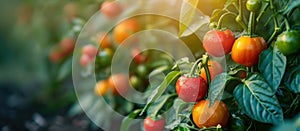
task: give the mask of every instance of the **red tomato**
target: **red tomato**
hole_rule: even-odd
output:
[[[144,121],[144,127],[145,131],[164,131],[165,121],[165,120],[166,119],[162,118],[158,120],[154,120],[150,117],[147,117]]]
[[[122,11],[123,10],[121,6],[118,2],[114,2],[106,1],[107,2],[103,2],[101,6],[101,11],[103,14],[105,16],[110,19],[113,19],[117,17]]]
[[[228,29],[224,31],[216,30],[212,30],[207,32],[204,37],[203,42],[203,46],[207,53],[211,55],[216,57],[220,57],[225,55],[231,52],[232,47],[235,40],[235,37],[231,30],[228,30]]]
[[[93,61],[93,57],[91,57],[88,55],[87,54],[83,54],[80,58],[80,65],[84,67],[88,65],[89,63]]]
[[[59,45],[62,47],[63,51],[64,54],[68,54],[72,52],[73,51],[75,46],[75,42],[74,38],[68,37],[66,38],[65,38],[61,41]]]
[[[254,37],[252,38],[248,36],[242,36],[236,40],[233,46],[232,50],[232,54],[231,56],[234,62],[235,61],[237,63],[241,64],[241,65],[249,67],[257,64],[258,62],[260,53],[265,49],[266,49],[266,45],[262,37]]]
[[[188,102],[194,102],[200,99],[202,99],[205,95],[207,91],[207,85],[205,81],[202,77],[192,77],[182,76],[177,80],[176,85],[176,91],[178,95],[183,101]]]
[[[97,55],[98,51],[96,47],[94,45],[90,44],[89,45],[85,45],[82,49],[82,54],[85,54],[93,58]]]

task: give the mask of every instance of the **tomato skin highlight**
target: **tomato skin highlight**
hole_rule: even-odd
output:
[[[231,30],[228,30],[228,29],[224,31],[216,30],[212,30],[207,32],[204,37],[203,42],[203,46],[206,51],[208,54],[216,57],[220,57],[225,55],[231,52],[232,47],[235,40],[235,37]]]
[[[264,41],[260,40],[264,38],[254,37],[252,38],[248,36],[242,36],[236,40],[233,46],[231,56],[233,61],[244,66],[249,67],[256,65],[258,62],[260,53],[266,48],[266,47],[265,43],[261,43]]]
[[[202,77],[188,77],[183,75],[177,80],[176,85],[176,91],[178,95],[183,101],[188,102],[194,102],[200,99],[204,98],[205,95],[207,91],[207,85],[205,81]]]
[[[105,16],[110,19],[114,19],[119,16],[119,15],[122,11],[123,10],[121,6],[118,2],[114,2],[106,1],[103,3],[102,3],[101,7],[101,11],[103,14]]]
[[[280,52],[286,56],[297,53],[298,51],[299,53],[300,47],[300,32],[296,30],[289,30],[291,31],[286,31],[280,34],[277,38],[277,39],[275,43],[278,48]]]
[[[147,117],[144,121],[144,127],[145,131],[164,131],[165,121],[165,120],[166,119],[162,118],[158,120],[154,120],[150,117]]]
[[[224,102],[220,101],[215,101],[215,103],[210,108],[209,105],[210,101],[208,100],[201,100],[195,105],[194,106],[192,110],[192,114],[193,122],[200,128],[207,127],[216,126],[219,124],[223,127],[225,127],[227,125],[230,115],[227,106]]]

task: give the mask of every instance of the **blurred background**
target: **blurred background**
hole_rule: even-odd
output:
[[[38,0],[10,0],[10,1],[0,1],[0,130],[39,130],[43,129],[58,130],[90,130],[90,126],[87,118],[82,114],[70,117],[66,113],[69,108],[76,100],[71,77],[71,55],[70,51],[65,53],[63,57],[56,54],[53,50],[59,45],[64,45],[67,47],[74,47],[74,41],[76,34],[73,30],[75,18],[79,18],[86,19],[99,10],[102,0],[79,0],[75,1],[67,0],[54,0],[50,1]],[[63,42],[68,40],[73,42],[68,45]]]

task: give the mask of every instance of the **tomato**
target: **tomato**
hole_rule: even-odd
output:
[[[211,55],[216,57],[220,57],[225,55],[231,52],[232,47],[235,40],[235,37],[231,30],[228,30],[228,29],[224,31],[217,30],[213,30],[209,31],[204,35],[203,42],[203,46],[207,53]]]
[[[259,10],[261,6],[261,0],[247,0],[246,5],[247,10],[250,11],[255,12],[259,11]]]
[[[205,14],[210,16],[215,9],[219,9],[223,8],[224,4],[225,4],[226,0],[200,0],[198,4],[197,8]]]
[[[103,2],[101,6],[101,11],[103,14],[105,16],[110,19],[113,19],[117,17],[122,11],[123,10],[121,6],[118,2],[114,2],[106,1],[107,2]]]
[[[209,107],[209,100],[201,100],[195,105],[194,106],[192,110],[192,118],[195,124],[200,128],[207,127],[216,126],[219,124],[223,127],[225,127],[227,125],[230,115],[227,106],[224,102],[220,101],[216,101],[213,105],[214,106]]]
[[[75,46],[75,42],[74,38],[68,37],[66,38],[64,38],[59,44],[63,50],[64,55],[65,54],[68,54],[72,52],[73,51]]]
[[[107,81],[103,80],[99,80],[101,81],[97,82],[96,86],[95,84],[95,89],[94,90],[96,95],[101,96],[105,95],[105,93],[106,93],[108,88],[108,84]]]
[[[98,34],[98,40],[101,48],[108,48],[112,47],[112,43],[108,35],[108,34],[102,32]]]
[[[141,64],[143,62],[147,59],[146,56],[142,55],[142,54],[139,49],[135,48],[135,50],[134,48],[131,52],[132,57],[133,55],[133,59],[136,64]]]
[[[91,57],[88,55],[87,54],[83,54],[80,58],[80,65],[84,67],[88,65],[89,63],[93,61],[93,57]]]
[[[258,63],[260,53],[266,48],[265,44],[264,43],[263,44],[260,36],[260,38],[254,37],[252,38],[248,36],[242,36],[236,40],[233,46],[232,50],[232,54],[231,56],[233,61],[242,65],[245,66],[249,67],[254,65]]]
[[[130,83],[133,88],[137,89],[143,85],[143,84],[142,80],[138,77],[133,75],[133,76],[130,77]]]
[[[127,38],[131,35],[138,31],[140,27],[139,26],[138,22],[134,19],[128,19],[120,23],[115,27],[114,32],[114,38],[117,43],[120,44]]]
[[[127,92],[130,86],[129,80],[126,78],[125,74],[115,74],[111,75],[108,79],[108,83],[109,87],[112,91],[114,95],[116,95],[121,94],[126,95]]]
[[[207,85],[205,81],[202,77],[190,77],[183,75],[177,80],[176,85],[176,91],[178,95],[183,101],[188,102],[194,102],[200,99],[204,98],[205,95],[207,91]]]
[[[143,77],[147,76],[148,72],[147,66],[143,64],[139,64],[141,65],[138,65],[136,69],[136,73],[141,77]]]
[[[212,80],[214,80],[215,77],[223,72],[224,70],[221,64],[216,61],[208,61],[208,68],[210,73],[211,79]],[[203,68],[200,70],[201,72],[200,76],[207,82],[207,78],[206,73],[204,68]]]
[[[105,67],[111,64],[111,61],[112,59],[108,51],[109,50],[101,50],[96,57],[96,62],[97,66],[104,67]]]
[[[59,46],[55,46],[51,49],[49,57],[50,61],[56,63],[63,59],[64,55],[65,56],[62,52],[61,48]]]
[[[97,55],[98,51],[96,47],[94,45],[90,44],[86,45],[82,48],[82,54],[85,54],[93,58]]]
[[[275,43],[277,46],[280,52],[286,56],[297,53],[298,51],[299,53],[300,47],[300,32],[296,30],[289,30],[291,31],[286,31],[282,33],[278,36],[276,41]]]
[[[165,119],[163,118],[161,118],[157,120],[152,119],[151,117],[146,117],[148,118],[144,119],[144,127],[145,131],[164,131],[165,121]]]

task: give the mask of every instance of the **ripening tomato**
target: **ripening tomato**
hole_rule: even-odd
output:
[[[59,44],[59,47],[60,45],[63,50],[63,53],[67,55],[67,54],[71,53],[74,49],[75,45],[75,41],[74,38],[70,37],[67,37],[63,39],[62,40]]]
[[[108,88],[108,84],[106,80],[101,80],[97,82],[95,86],[94,91],[96,95],[101,96],[105,95],[105,93],[106,93]]]
[[[80,58],[80,65],[84,67],[88,65],[89,63],[93,61],[93,57],[91,57],[88,55],[87,54],[83,54]]]
[[[82,54],[85,54],[93,58],[97,55],[98,51],[96,47],[94,45],[90,44],[86,45],[82,48]]]
[[[158,119],[160,118],[157,119],[157,120],[150,118],[152,117],[146,117],[148,118],[144,119],[144,127],[145,131],[164,131],[165,121],[165,119],[163,118]]]
[[[211,78],[211,80],[214,80],[215,77],[223,72],[224,70],[221,64],[216,61],[208,61],[208,66]],[[207,82],[207,78],[206,73],[204,67],[203,69],[202,67],[200,76]]]
[[[205,81],[202,77],[190,77],[183,75],[177,80],[176,85],[176,91],[178,95],[183,101],[188,102],[194,102],[200,99],[204,98],[205,95],[207,91],[207,85]]]
[[[208,100],[201,100],[195,105],[194,106],[192,112],[192,118],[195,124],[200,128],[207,127],[216,126],[219,124],[223,127],[225,127],[227,125],[230,115],[227,106],[224,102],[220,101],[215,101],[215,103],[210,108],[209,105],[210,101]]]
[[[112,91],[114,95],[123,94],[121,95],[126,95],[127,92],[130,86],[130,85],[129,81],[125,75],[126,74],[115,74],[111,75],[108,79],[108,83],[109,87]]]
[[[225,55],[231,52],[232,47],[235,40],[235,37],[232,31],[228,29],[224,31],[216,30],[212,30],[207,32],[204,36],[203,42],[203,46],[206,52],[211,55],[216,57],[220,57]]]
[[[101,11],[103,14],[105,16],[110,19],[113,19],[117,17],[122,11],[123,10],[121,5],[117,2],[114,2],[106,1],[102,3],[101,7]]]
[[[105,32],[101,32],[99,33],[98,34],[98,40],[101,48],[108,48],[112,47],[112,43],[108,35],[109,34],[103,33]]]
[[[265,42],[264,41],[262,37],[256,37],[242,36],[236,40],[233,46],[231,56],[233,61],[242,65],[245,66],[249,67],[254,65],[258,63],[260,53],[265,49],[266,49],[266,44],[261,42]]]
[[[128,19],[124,21],[123,21],[117,25],[114,29],[114,34],[113,34],[115,41],[119,44],[120,44],[127,38],[131,35],[138,31],[140,27],[139,26],[138,22],[135,19],[131,18],[132,19]]]

